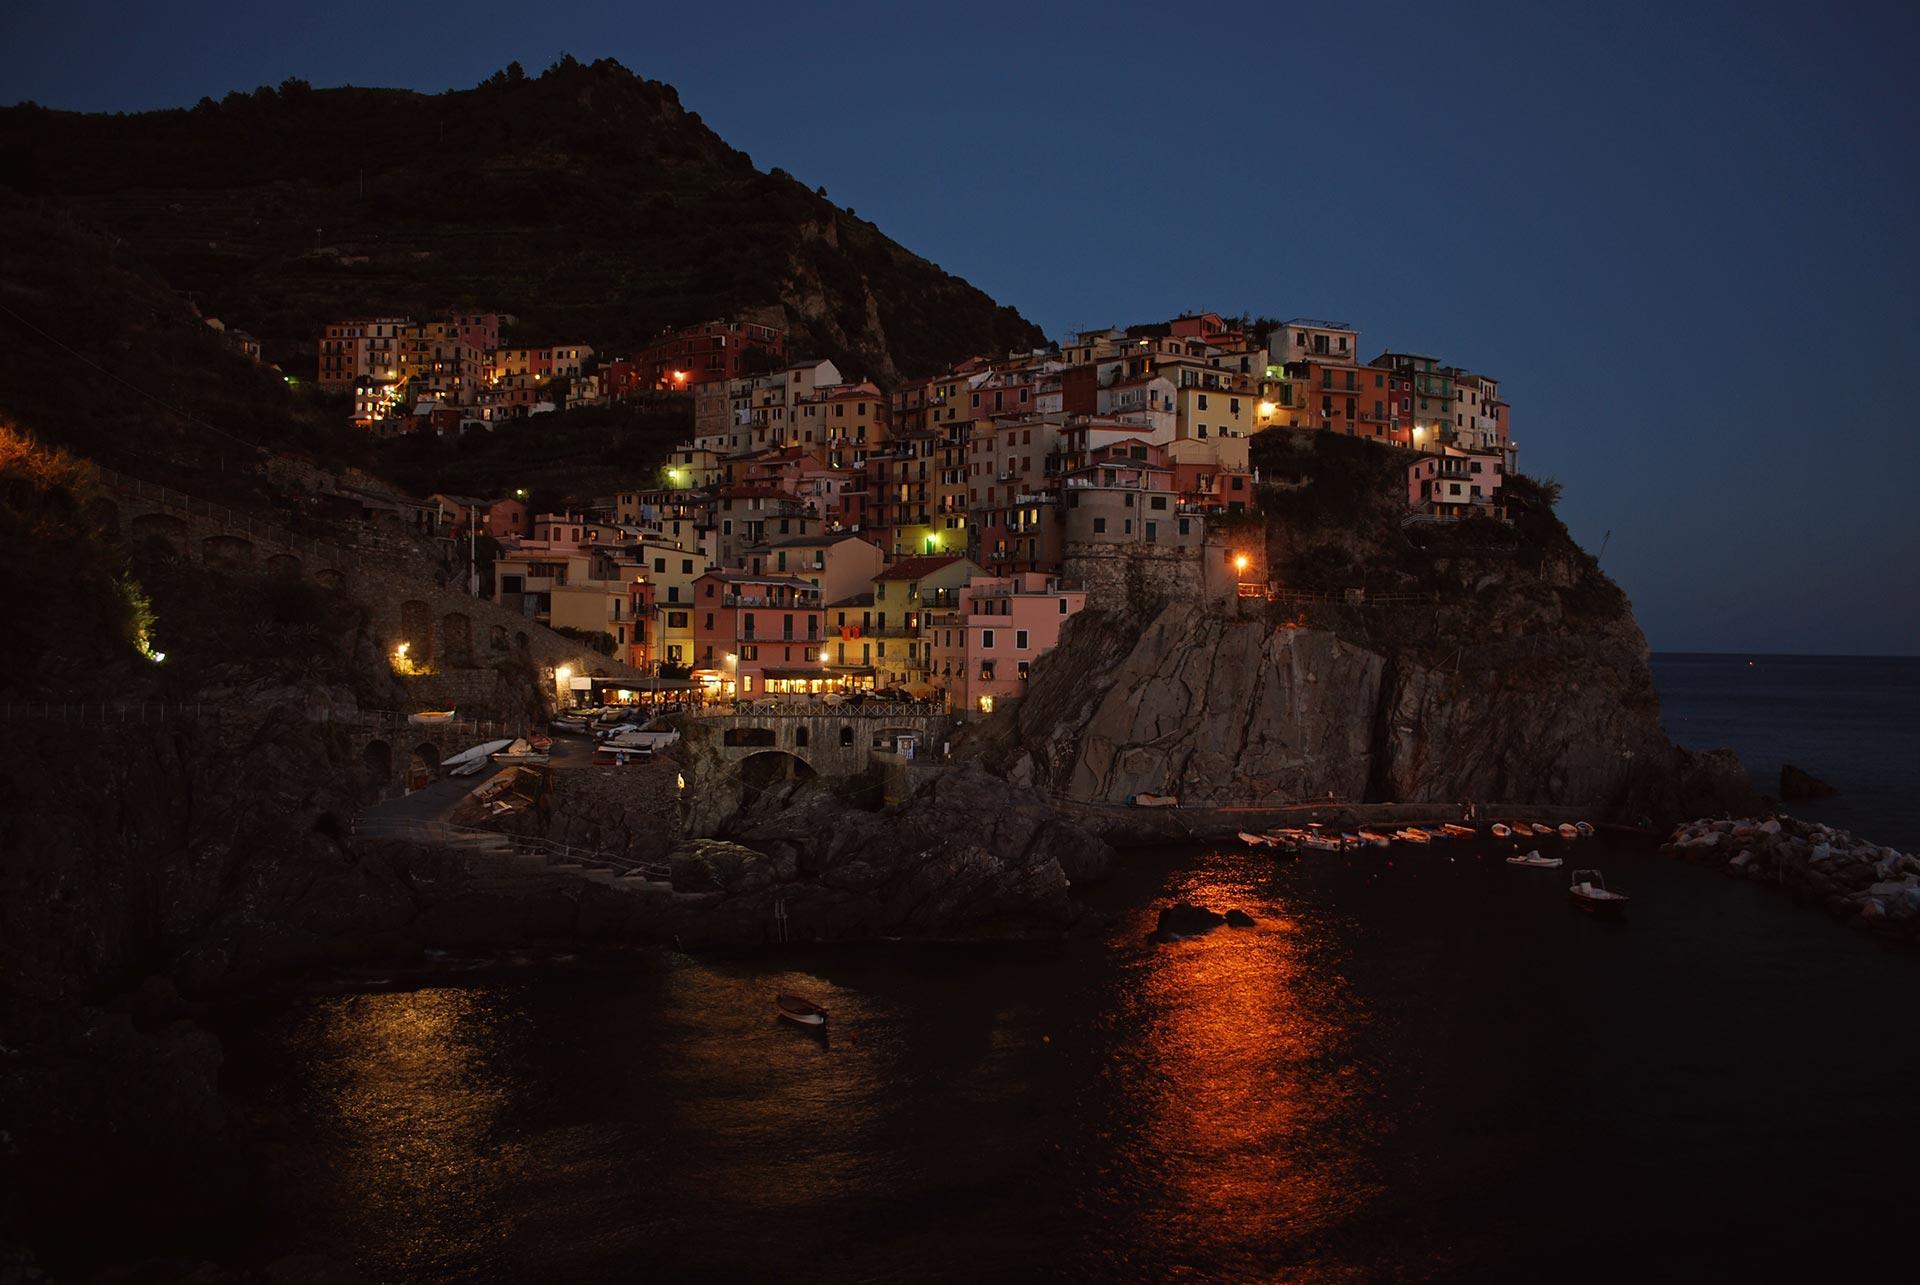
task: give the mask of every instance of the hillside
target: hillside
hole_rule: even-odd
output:
[[[58,201],[110,232],[202,310],[259,335],[269,358],[291,371],[313,368],[315,333],[325,320],[345,315],[499,308],[521,317],[517,338],[530,344],[573,339],[616,351],[634,348],[664,328],[777,304],[796,325],[796,345],[882,379],[929,373],[973,352],[1040,343],[1038,328],[780,171],[762,172],[682,107],[673,87],[639,78],[609,59],[585,65],[568,58],[535,79],[513,67],[474,89],[429,95],[400,90],[308,88],[302,81],[201,102],[196,108],[113,116],[55,112],[28,104],[0,110],[0,184]]]

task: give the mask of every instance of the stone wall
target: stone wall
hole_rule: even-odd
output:
[[[1224,544],[1210,538],[1205,545],[1184,547],[1139,544],[1127,545],[1076,543],[1066,546],[1062,566],[1062,578],[1084,585],[1090,603],[1105,609],[1147,613],[1173,602],[1223,603],[1234,598],[1236,579],[1232,571],[1230,552]]]

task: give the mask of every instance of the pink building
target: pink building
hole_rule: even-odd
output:
[[[1499,452],[1470,453],[1446,446],[1440,454],[1424,457],[1408,467],[1408,510],[1437,518],[1462,518],[1472,516],[1505,517],[1500,490],[1504,477],[1504,455]]]
[[[1024,572],[1006,576],[973,578],[960,591],[957,609],[929,612],[925,623],[932,663],[931,684],[947,693],[953,710],[987,713],[1002,702],[1024,696],[1032,662],[1057,645],[1065,621],[1085,607],[1086,592],[1041,573]]]
[[[821,660],[824,612],[819,591],[808,582],[791,575],[759,575],[738,571],[711,571],[695,580],[693,590],[693,678],[716,695],[754,696],[767,693],[823,691],[828,684]]]

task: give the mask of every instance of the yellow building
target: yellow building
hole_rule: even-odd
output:
[[[1189,385],[1175,390],[1176,438],[1208,439],[1220,437],[1243,437],[1255,430],[1261,395],[1251,391]]]

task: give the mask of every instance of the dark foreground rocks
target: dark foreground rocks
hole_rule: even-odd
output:
[[[1778,886],[1800,900],[1816,902],[1833,914],[1867,928],[1911,940],[1920,938],[1920,857],[1870,843],[1844,831],[1782,815],[1755,819],[1700,820],[1677,827],[1662,850],[1687,860],[1724,869],[1728,874]]]

